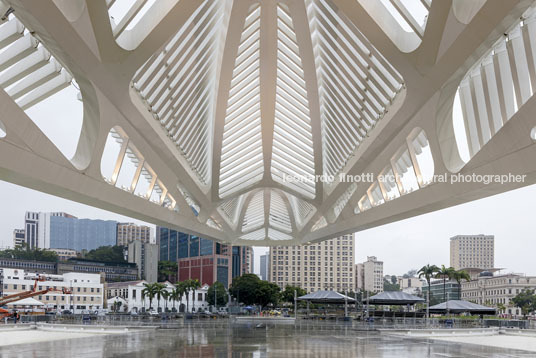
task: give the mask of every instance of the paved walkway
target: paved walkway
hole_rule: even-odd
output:
[[[434,338],[434,340],[461,343],[475,344],[492,347],[511,349],[519,349],[534,352],[536,352],[536,337],[517,336],[505,335],[492,335],[494,336],[462,337],[448,337]]]

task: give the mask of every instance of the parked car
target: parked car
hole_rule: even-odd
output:
[[[148,313],[149,315],[153,316],[157,316],[160,314],[155,310],[149,310]]]

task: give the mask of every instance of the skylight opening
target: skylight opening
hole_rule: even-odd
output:
[[[367,192],[369,197],[370,202],[373,206],[377,206],[383,204],[385,201],[383,197],[383,195],[378,183],[376,182],[371,185]]]
[[[368,196],[368,195],[365,194],[358,202],[359,212],[363,212],[368,210],[372,208],[372,205]]]
[[[452,125],[459,157],[463,163],[467,163],[502,127],[534,93],[532,83],[536,81],[533,77],[536,69],[531,53],[532,43],[536,37],[536,29],[532,26],[528,26],[536,17],[534,9],[530,8],[511,29],[506,36],[501,36],[492,48],[480,58],[466,74],[460,83],[453,100],[452,115]],[[460,165],[455,170],[459,170]]]
[[[264,191],[258,191],[252,195],[251,199],[245,213],[242,224],[242,232],[248,232],[256,229],[264,225]]]
[[[264,240],[266,236],[266,231],[265,228],[254,231],[253,231],[244,235],[240,236],[240,239],[248,241],[257,241]]]
[[[121,189],[126,191],[130,191],[132,183],[138,167],[139,161],[135,155],[130,148],[127,148],[124,159],[123,159],[117,180],[115,186]]]
[[[122,128],[116,126],[109,131],[101,159],[101,173],[104,179],[107,183],[141,198],[163,206],[171,210],[178,211],[175,200],[167,190],[147,162],[145,162],[143,155],[139,152]]]
[[[152,170],[149,169],[145,163],[141,171],[139,179],[137,183],[134,191],[134,195],[142,197],[146,199],[150,198],[149,197],[149,189],[151,188],[151,184],[153,181],[153,177],[155,177],[151,174]]]
[[[339,198],[336,202],[333,208],[335,218],[337,218],[343,210],[350,199],[356,190],[357,188],[357,184],[355,183],[351,183],[345,191]]]
[[[6,137],[7,133],[4,123],[0,120],[0,138],[2,138]]]
[[[327,222],[324,216],[321,216],[313,226],[312,225],[311,232],[313,232],[327,226]]]
[[[394,172],[390,166],[384,169],[380,175],[380,177],[383,179],[378,183],[383,186],[386,197],[388,201],[395,199],[401,196],[396,182]]]
[[[283,199],[280,194],[273,191],[271,191],[270,196],[270,204],[269,221],[269,225],[270,225],[277,229],[288,233],[292,233],[292,227],[288,210],[286,205]]]
[[[418,181],[414,170],[413,165],[408,149],[405,149],[394,162],[394,169],[395,175],[398,179],[403,190],[402,195],[407,194],[419,189]]]
[[[281,241],[288,241],[292,240],[292,236],[289,235],[285,233],[279,231],[272,228],[268,228],[268,238],[272,240]]]
[[[434,163],[432,154],[430,146],[424,130],[420,130],[420,131],[414,139],[410,141],[411,145],[410,149],[414,154],[416,159],[414,163],[415,168],[418,175],[418,184],[422,187],[432,182],[434,174]]]
[[[335,176],[340,173],[364,138],[375,125],[377,120],[381,119],[399,91],[402,87],[401,76],[389,65],[350,21],[332,7],[331,3],[324,0],[310,0],[308,7],[309,27],[314,30],[313,41],[313,48],[317,70],[323,137],[323,171],[325,175]]]
[[[0,24],[0,85],[8,94],[67,159],[71,160],[75,156],[79,141],[83,122],[83,108],[82,97],[78,87],[71,74],[63,66],[24,26],[16,17],[11,14],[6,21]]]

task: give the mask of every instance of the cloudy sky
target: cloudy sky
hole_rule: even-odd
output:
[[[506,268],[505,272],[518,272],[536,275],[536,266],[534,262],[534,254],[536,247],[534,224],[534,198],[536,198],[536,185],[524,188],[390,224],[356,233],[356,262],[366,261],[366,256],[373,255],[384,261],[384,274],[402,274],[413,268],[418,268],[428,263],[449,265],[449,238],[458,234],[495,234],[496,249],[495,254],[496,267]],[[23,228],[25,211],[64,211],[83,218],[106,219],[143,223],[136,220],[8,183],[0,181],[0,247],[12,246],[12,229]],[[259,256],[265,252],[267,248],[255,248],[255,271],[259,272]]]

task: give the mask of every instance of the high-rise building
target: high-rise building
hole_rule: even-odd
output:
[[[13,246],[14,248],[18,247],[22,247],[26,242],[25,235],[25,230],[23,229],[14,229],[13,234]]]
[[[46,213],[27,212],[25,218],[25,240],[29,248],[51,248],[72,249],[77,251],[90,250],[103,246],[112,246],[116,244],[117,221],[112,221],[85,219],[79,219],[64,212]]]
[[[270,248],[270,281],[276,283],[282,288],[288,285],[298,286],[309,292],[320,290],[332,290],[336,291],[353,290],[355,285],[354,270],[354,238],[353,233],[319,243],[303,246],[276,246]]]
[[[260,275],[262,280],[264,280],[269,281],[269,277],[270,267],[269,268],[270,260],[270,256],[267,252],[267,254],[263,255],[260,256]]]
[[[158,278],[158,245],[143,242],[139,240],[134,240],[128,244],[128,262],[137,264],[138,270],[138,278],[151,283],[157,282]]]
[[[366,261],[362,263],[358,263],[355,268],[356,269],[355,284],[357,289],[376,293],[383,292],[383,262],[377,260],[376,256],[368,256]]]
[[[159,260],[164,261],[173,261],[178,262],[179,270],[178,277],[179,281],[190,279],[197,279],[203,284],[211,285],[216,281],[220,281],[226,288],[231,283],[232,278],[252,271],[251,263],[253,252],[250,247],[228,246],[206,239],[162,227],[157,227],[156,234],[156,240],[159,247]]]
[[[466,268],[471,268],[490,269],[494,267],[494,235],[459,235],[455,236],[450,239],[450,266],[458,270]]]
[[[144,243],[155,243],[154,236],[154,231],[151,227],[142,225],[137,225],[133,223],[117,223],[117,246],[128,246],[128,244],[134,241],[140,241]]]

